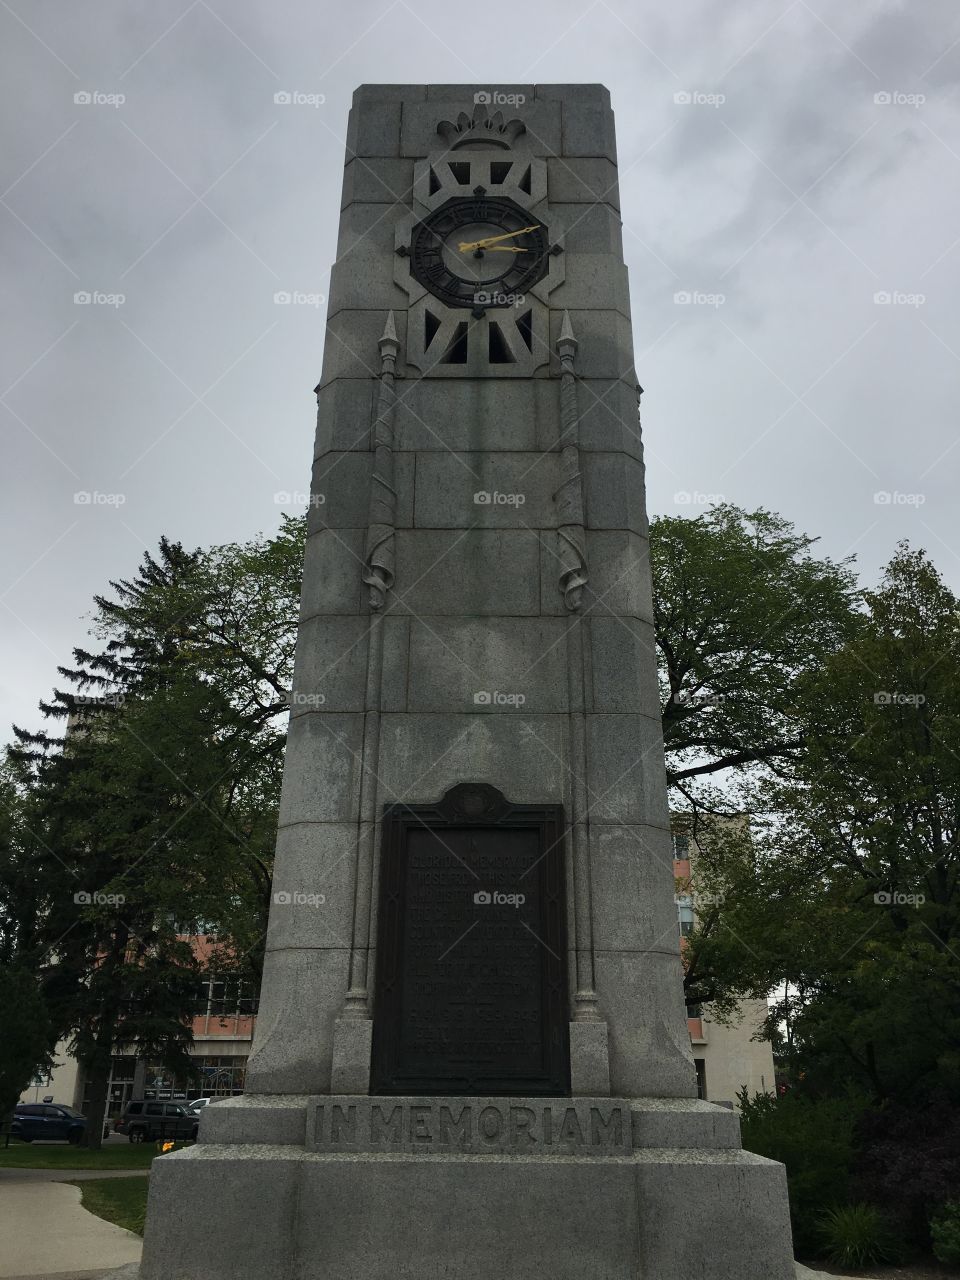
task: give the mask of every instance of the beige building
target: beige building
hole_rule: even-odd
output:
[[[767,1012],[766,1000],[743,1001],[740,1019],[728,1025],[711,1020],[709,1006],[688,1006],[688,1026],[697,1072],[699,1093],[703,1099],[721,1105],[737,1106],[737,1094],[745,1087],[749,1095],[775,1091],[774,1063],[770,1041],[754,1039]],[[674,875],[680,884],[677,895],[678,923],[682,939],[692,931],[696,918],[694,897],[681,891],[683,884],[689,882],[697,851],[695,842],[684,835],[674,834]]]

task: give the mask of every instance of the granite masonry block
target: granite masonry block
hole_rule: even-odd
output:
[[[303,584],[300,607],[301,620],[320,615],[342,615],[357,614],[361,609],[361,574],[364,540],[364,530],[330,530],[320,529],[306,539]]]
[[[344,451],[352,450],[365,451],[370,449],[372,441],[372,430],[375,419],[379,385],[378,378],[370,376],[356,379],[339,379],[322,387],[318,393],[317,429],[314,454],[318,457],[331,450]]]
[[[585,523],[588,529],[613,529],[626,530],[647,537],[649,531],[645,505],[644,469],[642,462],[618,452],[585,451],[581,462],[585,503]]]
[[[360,712],[364,711],[368,644],[368,617],[364,615],[340,616],[317,615],[302,621],[299,628],[296,651],[291,706],[292,719],[316,713]]]
[[[556,712],[565,709],[567,692],[566,653],[563,619],[457,619],[434,617],[427,620],[411,619],[409,711],[416,712],[478,713],[487,715]]]
[[[559,484],[558,455],[554,453],[528,452],[497,452],[469,453],[431,451],[417,456],[414,525],[420,528],[555,528],[557,523],[554,496]]]
[[[656,664],[655,634],[653,624],[637,618],[604,616],[593,614],[586,624],[590,645],[592,697],[590,707],[592,711],[609,713],[622,712],[635,713],[654,718],[660,718],[661,706]]]
[[[592,204],[598,201],[606,203],[619,212],[620,207],[617,165],[610,160],[602,158],[563,158],[547,160],[548,199],[551,205],[562,203],[583,203]]]
[[[433,615],[492,616],[528,616],[539,614],[539,534],[531,530],[466,529],[452,537],[447,530],[399,530],[396,536],[397,579],[395,609],[425,617]]]
[[[587,717],[588,770],[588,801],[591,822],[619,825],[649,824],[667,829],[669,825],[664,772],[662,731],[659,717],[623,713],[609,714],[589,713]]]
[[[355,820],[358,813],[362,716],[312,712],[291,718],[288,732],[280,810],[280,827],[301,822],[331,822]]]
[[[381,784],[378,802],[432,803],[460,781],[485,782],[500,789],[508,798],[530,803],[563,803],[567,776],[563,763],[563,716],[510,715],[409,714],[384,716],[379,773]]]
[[[354,900],[354,875],[357,828],[354,823],[303,823],[280,830],[273,873],[267,944],[268,951],[286,948],[341,949],[349,947],[352,927]]]
[[[359,157],[349,161],[344,170],[342,207],[355,202],[408,205],[412,199],[414,161],[409,159],[371,158]]]

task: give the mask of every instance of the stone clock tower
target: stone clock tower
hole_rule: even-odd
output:
[[[395,86],[360,87],[349,120],[339,245],[329,301],[295,680],[261,1004],[245,1096],[206,1108],[198,1145],[154,1164],[142,1273],[145,1280],[385,1280],[392,1277],[581,1280],[786,1280],[794,1274],[782,1168],[741,1151],[736,1115],[698,1100],[685,1016],[657,686],[638,403],[619,209],[613,115],[602,86]]]

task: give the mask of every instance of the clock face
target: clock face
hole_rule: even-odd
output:
[[[478,194],[450,199],[415,227],[410,250],[412,275],[434,295],[449,306],[480,309],[515,305],[518,297],[544,277],[548,268],[549,239],[546,227],[534,219],[531,214],[509,199]]]

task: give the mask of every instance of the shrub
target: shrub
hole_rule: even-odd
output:
[[[838,1099],[812,1100],[790,1092],[781,1098],[771,1094],[758,1094],[751,1100],[744,1089],[740,1095],[742,1140],[745,1148],[755,1153],[783,1163],[786,1167],[795,1251],[801,1256],[813,1256],[823,1249],[819,1221],[827,1209],[846,1202],[853,1154],[853,1132],[865,1104],[857,1095]]]
[[[934,1255],[941,1262],[947,1264],[960,1264],[960,1202],[955,1201],[946,1203],[931,1220],[930,1227]]]
[[[827,1261],[845,1268],[859,1268],[873,1264],[898,1261],[902,1256],[902,1250],[882,1211],[875,1206],[861,1202],[829,1210],[821,1216],[818,1222],[818,1231]]]

